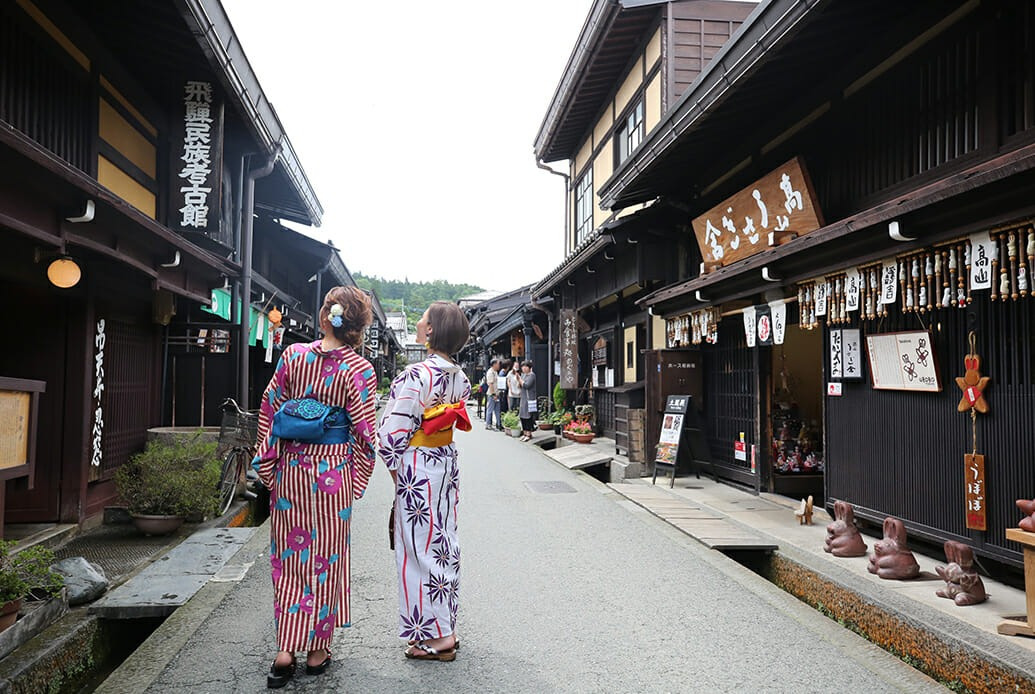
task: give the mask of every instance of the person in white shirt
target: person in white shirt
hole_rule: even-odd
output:
[[[500,400],[501,394],[498,387],[499,365],[500,363],[498,359],[493,359],[488,370],[486,371],[484,379],[487,387],[486,395],[485,422],[485,429],[502,430],[500,407]],[[495,420],[495,426],[492,425]]]

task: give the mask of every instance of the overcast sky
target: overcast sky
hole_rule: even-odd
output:
[[[591,4],[591,0],[529,0],[511,4],[482,0],[367,2],[316,0],[222,0],[265,93],[277,111],[325,211],[322,227],[308,230],[316,239],[335,241],[349,270],[400,280],[463,282],[504,291],[539,280],[563,260],[564,180],[536,168],[531,146]]]

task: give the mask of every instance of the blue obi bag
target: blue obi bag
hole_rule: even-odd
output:
[[[317,444],[337,444],[348,443],[351,439],[350,431],[351,419],[342,407],[327,405],[313,398],[289,399],[273,416],[272,434],[280,439]]]

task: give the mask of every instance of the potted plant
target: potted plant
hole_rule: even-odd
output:
[[[151,440],[144,451],[135,455],[114,474],[114,481],[117,493],[126,505],[137,528],[149,535],[169,534],[179,528],[187,516],[202,518],[214,516],[218,509],[218,492],[221,464],[216,454],[217,443],[204,441],[197,435],[173,444]]]
[[[0,632],[15,624],[24,599],[31,593],[40,593],[39,597],[48,597],[60,591],[63,585],[63,577],[50,569],[55,560],[53,551],[38,544],[14,553],[15,541],[0,541]]]
[[[592,441],[595,435],[589,422],[582,420],[575,420],[570,422],[566,425],[565,430],[570,438],[579,443],[588,443]]]
[[[555,424],[555,434],[567,436],[567,432],[563,430],[569,423],[573,421],[573,417],[572,413],[564,411],[559,411],[557,414],[557,418]]]
[[[521,428],[520,419],[517,412],[513,410],[509,410],[501,416],[502,424],[509,436],[519,436],[520,426]]]

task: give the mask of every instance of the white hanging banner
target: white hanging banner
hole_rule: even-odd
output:
[[[786,326],[786,319],[787,307],[785,301],[779,300],[769,303],[772,321],[773,331],[773,342],[777,345],[783,345]]]
[[[879,303],[883,305],[895,304],[897,298],[898,276],[898,262],[894,260],[884,262],[881,273],[881,291]]]
[[[846,274],[844,287],[845,297],[845,309],[849,312],[854,312],[859,310],[860,298],[860,291],[862,279],[858,268],[854,267],[846,270]]]
[[[987,231],[973,234],[969,237],[971,248],[970,289],[976,290],[990,289],[993,279],[991,275],[991,260],[995,251],[995,245]]]
[[[814,292],[815,296],[815,315],[818,317],[827,315],[827,300],[829,287],[825,281],[819,281],[815,286]]]
[[[754,306],[743,309],[743,314],[745,334],[747,346],[752,349],[755,345],[755,331],[756,329],[755,310]]]

